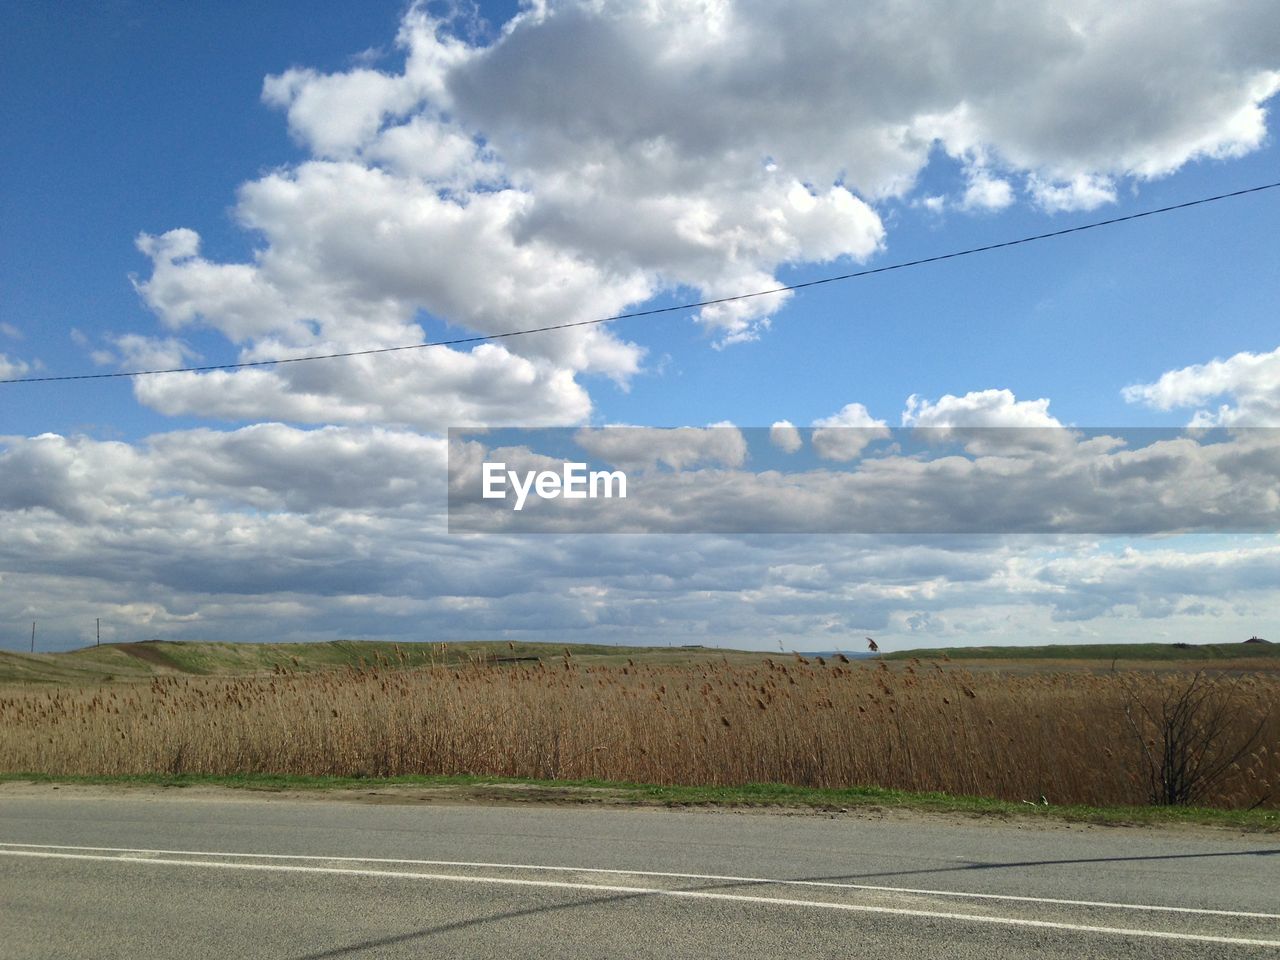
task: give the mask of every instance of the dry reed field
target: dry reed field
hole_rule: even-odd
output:
[[[1229,677],[1186,673],[972,672],[949,665],[782,658],[745,665],[713,660],[684,665],[580,665],[568,655],[550,662],[408,668],[383,659],[362,669],[240,677],[158,677],[147,683],[59,687],[0,687],[0,770],[57,774],[248,773],[361,776],[432,774],[604,780],[695,785],[778,783],[817,787],[876,786],[1041,802],[1107,805],[1152,803],[1171,771],[1189,780],[1186,794],[1161,801],[1236,808],[1280,806],[1280,677],[1271,672],[1239,672]]]

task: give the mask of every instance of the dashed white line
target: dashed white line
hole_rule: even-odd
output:
[[[282,863],[256,863],[187,859],[170,859],[152,855],[112,855],[104,853],[71,853],[42,849],[3,849],[0,856],[86,861],[134,863],[144,865],[339,876],[351,876],[524,887],[753,904],[772,907],[789,907],[948,920],[1027,928],[1050,929],[1084,933],[1243,946],[1280,947],[1280,941],[1158,930],[1111,927],[1032,919],[799,899],[755,896],[696,890],[686,890],[549,880],[317,866]],[[193,852],[190,856],[209,856]]]

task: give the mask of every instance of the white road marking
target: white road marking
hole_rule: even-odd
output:
[[[121,862],[155,866],[170,866],[338,876],[352,876],[556,889],[755,904],[763,906],[785,906],[921,918],[939,919],[1096,934],[1246,946],[1280,947],[1280,941],[1156,930],[1109,927],[1032,919],[808,900],[789,898],[764,897],[696,890],[680,890],[548,880],[300,865],[165,859],[155,856],[117,855],[55,852],[48,850],[7,850],[0,850],[0,856],[104,862]]]
[[[1052,898],[1017,895],[900,887],[829,881],[772,878],[554,865],[538,865],[494,862],[311,855],[263,854],[236,852],[200,851],[0,842],[0,848],[11,848],[124,853],[138,855],[167,855],[332,862],[337,863],[369,863],[578,873],[746,883],[756,885],[797,886],[959,898],[1129,910],[1258,919],[1280,920],[1280,914],[1175,906]]]

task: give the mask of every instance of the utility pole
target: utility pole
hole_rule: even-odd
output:
[[[96,646],[100,646],[100,618],[95,618],[96,630]]]
[[[36,621],[33,620],[31,638],[31,653],[34,653],[35,645]]]

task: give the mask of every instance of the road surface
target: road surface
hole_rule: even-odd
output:
[[[818,815],[514,805],[369,803],[348,800],[260,797],[237,792],[133,790],[0,784],[0,958],[359,958],[768,957],[963,958],[1280,957],[1280,836],[1209,830],[1045,826],[935,817]]]

